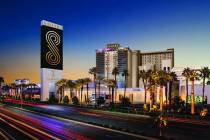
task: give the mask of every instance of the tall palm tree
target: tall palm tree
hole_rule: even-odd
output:
[[[170,81],[169,81],[169,105],[171,105],[172,87],[174,82],[177,81],[177,76],[175,72],[169,72],[170,79],[169,79]],[[166,98],[166,101],[167,101],[167,98]],[[166,97],[167,97],[167,96]]]
[[[74,98],[73,97],[73,92],[72,94],[74,87],[75,89],[75,82],[71,81],[73,80],[68,80],[67,83],[67,87],[69,88],[70,92],[70,99]]]
[[[2,84],[3,82],[4,84],[4,78],[2,77],[0,77],[0,90],[1,92]]]
[[[85,81],[84,79],[78,79],[77,82],[78,83],[81,85],[80,88],[81,92],[80,90],[80,102],[82,105],[82,98],[83,92]]]
[[[109,92],[110,90],[111,89],[112,89],[111,102],[112,108],[114,104],[114,89],[116,86],[116,81],[113,79],[107,79],[109,80],[105,80],[107,81],[105,82],[108,87],[109,87]]]
[[[149,90],[150,92],[150,109],[153,107],[154,103],[154,95],[155,91],[156,87],[155,89],[156,85],[156,83],[153,78],[153,73],[154,75],[155,71],[149,70],[147,71],[148,79],[148,86],[146,90]]]
[[[171,80],[171,79],[170,75],[165,71],[161,70],[157,72],[159,73],[158,74],[156,78],[157,82],[160,87],[160,92],[159,96],[160,102],[160,110],[162,113],[163,109],[163,88],[166,84],[167,82]]]
[[[116,66],[112,71],[112,75],[114,75],[115,85],[116,86],[115,89],[115,100],[116,102],[117,89],[117,75],[119,75],[119,70]]]
[[[81,85],[81,84],[77,79],[75,83],[76,96],[79,100],[80,99]]]
[[[15,83],[11,83],[11,85],[10,85],[14,92],[14,98],[15,100],[17,96],[16,87]]]
[[[92,79],[88,78],[83,79],[85,80],[86,88],[87,91],[86,100],[85,100],[87,104],[88,102],[87,103],[88,100],[89,95],[88,97],[89,94],[89,83],[92,81],[90,80]]]
[[[97,71],[96,67],[93,67],[89,69],[89,74],[93,75],[94,84],[95,92],[95,108],[97,103],[96,100],[96,79]]]
[[[4,78],[2,77],[0,77],[0,87],[3,82],[4,84]]]
[[[105,79],[104,81],[109,90],[109,96],[111,96],[111,93],[112,83],[111,79]]]
[[[24,89],[28,86],[25,84],[21,84],[19,85],[20,89],[20,95],[21,103],[21,107],[22,109],[23,99],[23,93]]]
[[[125,99],[127,85],[127,78],[129,75],[128,70],[126,69],[124,70],[123,71],[122,75],[124,78],[124,97]]]
[[[210,77],[210,69],[207,67],[203,67],[200,71],[200,78],[203,79],[202,86],[203,84],[202,89],[202,105],[204,105],[205,90],[205,85],[206,79],[209,79]]]
[[[59,102],[60,104],[62,100],[63,102],[64,94],[65,87],[67,87],[68,80],[66,79],[62,79],[56,82],[56,87],[57,85],[60,93],[59,96],[61,93],[61,97],[59,97]]]
[[[99,76],[97,78],[98,84],[98,88],[99,98],[100,96],[101,83],[104,79],[102,76]]]
[[[199,73],[195,70],[191,70],[190,73],[190,77],[189,78],[192,84],[191,87],[191,114],[194,114],[195,112],[195,110],[194,107],[195,109],[194,104],[194,99],[195,101],[194,96],[194,84],[195,80],[199,80]]]
[[[138,77],[140,80],[141,78],[144,86],[145,97],[144,95],[145,99],[144,97],[144,104],[146,104],[146,100],[147,96],[146,93],[147,95],[147,87],[149,75],[148,77],[149,72],[148,74],[145,70],[140,70],[139,73],[139,77]]]
[[[182,76],[184,76],[186,80],[186,103],[185,104],[186,110],[187,112],[188,100],[188,95],[189,97],[188,88],[188,83],[190,76],[190,71],[191,71],[189,67],[186,68],[185,67],[182,73]]]

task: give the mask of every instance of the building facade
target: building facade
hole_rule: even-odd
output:
[[[168,49],[164,51],[142,52],[139,50],[132,50],[128,47],[123,47],[119,44],[117,43],[113,43],[115,44],[107,44],[106,48],[96,50],[96,62],[97,74],[107,79],[114,79],[114,77],[112,74],[112,70],[116,67],[118,68],[119,72],[118,79],[118,83],[120,87],[123,87],[125,82],[127,87],[132,88],[136,88],[141,87],[141,85],[138,76],[139,70],[147,70],[151,69],[162,70],[170,71],[174,66],[174,49]],[[122,75],[122,74],[124,70],[128,70],[129,77],[128,75],[127,81],[125,81],[123,76]]]

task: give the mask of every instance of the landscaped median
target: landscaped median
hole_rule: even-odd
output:
[[[100,110],[88,109],[77,107],[73,107],[57,105],[37,105],[33,106],[27,105],[22,105],[23,109],[24,109],[36,112],[59,117],[63,118],[77,121],[87,123],[92,125],[96,125],[102,127],[120,131],[139,135],[152,137],[157,138],[166,139],[166,138],[158,136],[159,132],[158,134],[159,129],[155,126],[153,121],[154,121],[152,117],[143,115],[137,115],[117,112],[104,111]],[[9,103],[6,104],[15,107],[20,107],[20,105]]]

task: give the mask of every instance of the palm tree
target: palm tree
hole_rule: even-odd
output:
[[[76,80],[75,85],[76,95],[79,100],[81,98],[79,97],[80,95],[81,83],[77,80]]]
[[[147,86],[149,75],[148,77],[149,72],[148,74],[145,70],[141,70],[139,73],[139,77],[138,77],[140,80],[141,78],[144,86],[145,97],[144,95],[145,99],[144,97],[144,104],[146,104],[146,100],[147,96],[146,93],[147,95]]]
[[[64,91],[65,87],[67,87],[68,80],[66,79],[62,79],[56,82],[56,87],[57,85],[60,93],[59,96],[61,93],[61,97],[59,97],[59,102],[60,104],[63,99],[64,95]]]
[[[112,87],[112,83],[111,79],[105,79],[104,81],[109,90],[109,96],[111,96],[111,92],[110,92]]]
[[[127,85],[127,78],[129,75],[128,70],[126,69],[124,70],[123,71],[122,75],[124,78],[124,97],[125,99]]]
[[[16,99],[17,94],[16,89],[16,87],[15,83],[11,83],[10,87],[11,85],[11,87],[14,91],[14,99]]]
[[[20,95],[21,103],[21,107],[22,109],[23,99],[23,93],[24,89],[28,86],[25,84],[21,84],[19,85],[20,89]]]
[[[190,77],[189,78],[192,83],[191,88],[191,114],[194,114],[195,113],[194,106],[194,84],[195,80],[199,80],[199,73],[195,70],[191,70],[189,75]]]
[[[206,81],[205,80],[210,78],[210,69],[207,67],[205,67],[201,69],[200,72],[200,78],[203,79],[202,85],[203,83],[202,90],[202,105],[204,105],[204,101],[205,91],[205,83]]]
[[[114,89],[116,86],[116,81],[112,79],[108,79],[107,81],[106,79],[106,84],[109,88],[109,92],[111,88],[112,89],[111,102],[112,108],[114,104]]]
[[[70,92],[70,99],[74,98],[73,97],[73,93],[72,95],[73,89],[74,89],[76,84],[74,84],[76,83],[71,80],[68,80],[67,83],[67,87],[69,88]]]
[[[157,82],[160,87],[160,92],[159,96],[160,100],[160,110],[162,113],[163,109],[163,88],[166,84],[167,82],[171,80],[171,79],[170,75],[165,71],[162,70],[158,71],[158,73],[157,77],[153,77],[156,78]]]
[[[188,95],[189,97],[188,90],[188,83],[190,76],[190,71],[191,71],[189,67],[188,67],[184,69],[182,73],[182,76],[184,76],[186,80],[186,100],[185,107],[186,105],[186,110],[187,112],[188,100]]]
[[[151,91],[150,92],[150,108],[152,108],[155,102],[155,93],[157,93],[158,82],[159,78],[159,73],[155,68],[154,66],[154,70],[149,70],[147,71],[148,77],[148,85],[147,90]]]
[[[85,80],[83,79],[78,79],[77,82],[78,83],[80,84],[80,91],[81,89],[80,96],[80,102],[82,105],[82,97],[83,93],[82,95],[84,86],[85,83]]]
[[[0,90],[1,92],[2,84],[3,82],[4,84],[4,78],[2,77],[0,77]]]
[[[119,75],[119,69],[116,67],[115,67],[112,72],[112,75],[114,75],[115,85],[116,86],[115,89],[115,100],[116,102],[117,89],[117,75]]]
[[[95,108],[97,103],[96,100],[96,79],[97,71],[96,67],[93,67],[89,69],[89,74],[93,75],[94,82],[95,94]]]
[[[105,80],[104,79],[103,77],[99,76],[97,78],[98,83],[98,87],[99,99],[100,97],[100,93],[101,85],[101,81]]]
[[[156,83],[153,78],[153,74],[155,74],[155,71],[149,70],[147,72],[148,76],[148,80],[149,84],[147,89],[145,89],[150,91],[150,110],[153,106],[154,102],[154,95],[156,87]]]
[[[3,82],[4,84],[4,78],[2,77],[0,77],[0,87]]]
[[[171,105],[172,87],[174,82],[177,81],[177,76],[175,72],[169,72],[169,76],[170,76],[170,81],[169,81],[169,105]],[[166,98],[166,101],[167,101],[167,98]],[[167,94],[166,94],[167,95]],[[166,97],[167,97],[167,96]]]
[[[86,100],[85,99],[86,103],[88,103],[87,100],[88,102],[89,89],[89,83],[92,81],[90,80],[92,79],[88,78],[83,79],[85,80],[86,88],[87,91]]]

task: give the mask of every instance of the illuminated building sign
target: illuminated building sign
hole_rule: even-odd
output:
[[[43,20],[41,23],[41,68],[47,68],[52,69],[63,70],[63,27],[60,25],[56,24],[46,21]]]
[[[203,103],[202,102],[202,96],[195,96],[195,104]],[[191,95],[189,95],[188,98],[188,103],[191,103]],[[207,99],[207,96],[206,95],[204,101],[208,100]]]

